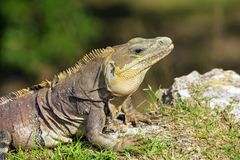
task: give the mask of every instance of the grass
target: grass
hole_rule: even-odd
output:
[[[190,105],[185,102],[178,101],[175,107],[168,105],[160,105],[159,112],[159,120],[158,124],[161,129],[158,134],[150,135],[143,135],[143,137],[147,142],[147,143],[126,149],[124,153],[118,153],[108,150],[101,150],[94,147],[81,139],[76,139],[73,143],[65,145],[60,144],[56,148],[52,149],[44,148],[24,151],[20,149],[16,151],[13,151],[8,154],[9,159],[23,160],[26,159],[50,159],[57,160],[64,159],[68,160],[73,159],[79,159],[83,160],[94,159],[104,160],[125,159],[180,159],[235,159],[240,159],[240,124],[233,121],[231,117],[224,110],[217,113],[213,113],[209,108],[204,106],[199,103],[195,105]],[[152,102],[157,100],[153,97],[152,98]]]
[[[24,151],[20,149],[15,152],[12,152],[8,154],[8,158],[11,159],[21,160],[34,159],[45,159],[60,160],[64,159],[67,160],[74,159],[89,160],[93,159],[100,160],[104,159],[108,160],[112,160],[117,159],[117,153],[107,150],[96,151],[95,149],[91,149],[92,147],[87,144],[79,139],[72,143],[65,145],[60,144],[56,147],[53,149],[44,148],[40,149],[26,150]]]

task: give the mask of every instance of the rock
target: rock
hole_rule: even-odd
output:
[[[228,70],[227,72],[222,69],[214,69],[202,75],[195,71],[194,71],[187,75],[179,77],[174,79],[174,82],[171,88],[159,91],[156,93],[164,93],[161,98],[164,103],[170,103],[174,104],[178,100],[187,102],[191,104],[198,103],[206,105],[213,109],[223,110],[227,109],[228,113],[232,115],[236,121],[240,121],[240,75],[233,71]]]

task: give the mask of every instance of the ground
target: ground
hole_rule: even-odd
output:
[[[73,143],[65,145],[59,145],[53,149],[44,148],[31,150],[13,150],[8,154],[8,158],[21,160],[28,159],[52,159],[56,160],[65,159],[79,159],[83,160],[98,159],[104,159],[108,160],[117,159],[194,159],[240,159],[240,124],[232,119],[228,113],[224,110],[218,112],[214,112],[208,107],[201,105],[201,103],[193,105],[186,102],[179,101],[175,106],[158,103],[159,116],[157,121],[152,125],[147,125],[143,124],[136,127],[130,128],[130,130],[138,131],[137,136],[144,139],[142,144],[127,149],[122,153],[101,149],[88,143],[84,138],[77,138]],[[150,94],[149,99],[142,105],[149,105],[148,108],[156,107],[156,99]]]

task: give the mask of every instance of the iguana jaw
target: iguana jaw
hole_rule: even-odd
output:
[[[153,65],[166,56],[172,51],[173,45],[171,39],[166,37],[156,37],[158,38],[150,39],[136,38],[129,41],[126,49],[118,46],[115,49],[115,51],[111,57],[105,65],[105,79],[107,86],[108,90],[117,96],[123,96],[131,94],[136,91],[139,86],[142,82],[144,78],[146,73],[151,67]],[[134,52],[138,51],[142,49],[141,53],[134,54]],[[115,54],[122,54],[122,56],[118,56],[114,55]],[[124,64],[124,60],[129,63]],[[123,59],[120,58],[125,58]]]

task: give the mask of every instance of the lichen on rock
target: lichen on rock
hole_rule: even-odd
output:
[[[175,103],[178,99],[189,103],[200,103],[208,106],[213,109],[228,110],[228,113],[232,115],[236,121],[240,121],[240,75],[233,71],[229,70],[225,71],[222,69],[214,69],[202,75],[196,71],[194,71],[187,75],[179,77],[174,79],[174,83],[169,89],[165,89],[161,99],[165,102]]]

